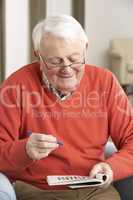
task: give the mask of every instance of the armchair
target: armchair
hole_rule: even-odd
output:
[[[111,71],[115,74],[119,81],[121,85],[133,84],[133,38],[123,38],[119,39],[115,39],[111,41],[111,44],[109,52],[111,63]]]

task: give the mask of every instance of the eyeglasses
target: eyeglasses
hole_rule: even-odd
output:
[[[85,63],[85,57],[83,58],[83,62],[74,62],[68,65],[64,65],[60,64],[56,65],[58,64],[48,63],[46,62],[43,57],[39,54],[38,54],[41,61],[46,67],[48,70],[56,69],[57,67],[57,69],[60,68],[69,67],[73,69],[80,70],[78,69],[82,68]]]

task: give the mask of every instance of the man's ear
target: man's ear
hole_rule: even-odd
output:
[[[85,64],[87,62],[87,58],[88,46],[88,41],[85,46]]]
[[[87,52],[88,48],[88,41],[86,44],[86,48],[85,46]]]
[[[39,54],[38,56],[38,51],[35,51],[33,48],[33,50],[35,57],[37,57],[38,59]]]

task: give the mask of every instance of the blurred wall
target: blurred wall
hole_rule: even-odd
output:
[[[26,64],[29,62],[29,35],[29,1],[27,0],[5,0],[5,48],[5,73],[6,77],[8,76],[17,69]]]
[[[111,40],[115,38],[126,37],[133,37],[133,27],[132,23],[133,15],[133,1],[131,0],[98,0],[86,0],[85,3],[86,3],[85,10],[85,28],[88,36],[89,42],[88,60],[89,62],[90,63],[110,68],[109,64],[108,51],[108,50],[110,43]]]
[[[64,14],[63,13],[71,15],[72,13],[72,0],[19,0],[5,0],[5,11],[6,9],[5,16],[5,66],[4,64],[5,70],[5,77],[7,77],[22,66],[31,62],[34,58],[32,47],[31,33],[34,26],[37,22],[43,18],[48,15],[60,13]]]
[[[133,0],[128,0],[124,1],[120,0],[115,1],[111,0],[99,0],[101,1],[93,0],[5,0],[5,50],[5,64],[2,66],[5,67],[5,73],[6,77],[18,69],[22,66],[34,60],[34,56],[32,50],[31,32],[35,24],[40,20],[46,16],[56,14],[67,14],[72,15],[78,19],[84,27],[87,33],[89,41],[88,62],[96,65],[105,67],[109,67],[108,50],[110,42],[113,38],[126,37],[133,37],[133,28],[132,24],[133,14]]]
[[[3,81],[4,77],[4,66],[5,56],[4,52],[5,54],[4,48],[5,50],[5,19],[4,15],[5,7],[4,0],[1,0],[0,3],[0,83]]]
[[[47,0],[46,5],[46,15],[49,16],[47,15],[52,15],[59,14],[59,13],[72,15],[73,14],[72,7],[72,0]]]

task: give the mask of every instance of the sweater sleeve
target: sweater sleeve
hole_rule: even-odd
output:
[[[20,172],[33,162],[34,161],[30,159],[26,153],[25,147],[27,140],[27,138],[23,139],[19,139],[19,135],[21,128],[21,118],[22,112],[21,99],[20,86],[17,84],[13,84],[12,81],[6,80],[3,84],[0,91],[0,172],[4,173],[8,176],[12,178],[12,177],[16,177]]]
[[[114,180],[117,180],[133,175],[133,109],[126,95],[123,90],[120,86],[114,75],[111,75],[110,84],[108,85],[111,85],[109,93],[107,102],[108,108],[108,125],[110,134],[113,141],[118,149],[118,152],[115,153],[110,157],[105,161],[111,166],[114,174]]]

